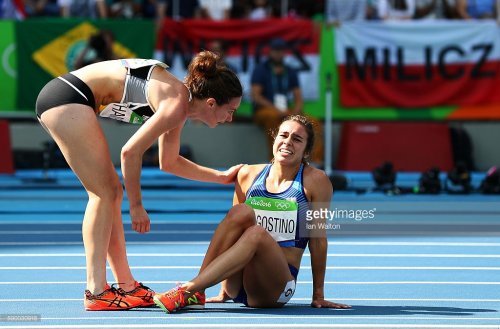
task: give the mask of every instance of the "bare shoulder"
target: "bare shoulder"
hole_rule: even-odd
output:
[[[266,165],[267,164],[257,164],[255,165],[245,165],[240,169],[238,174],[237,181],[240,186],[242,190],[246,192],[247,190],[261,171],[263,170]]]
[[[307,165],[304,169],[303,180],[304,189],[307,197],[311,200],[315,199],[319,196],[325,194],[331,194],[333,190],[331,182],[329,178],[324,171]]]
[[[183,83],[170,73],[161,67],[156,67],[153,72],[151,79],[148,85],[148,94],[149,100],[155,111],[167,112],[168,117],[174,116],[185,117],[188,109],[190,95],[189,91]]]
[[[165,69],[159,66],[157,66],[153,71],[150,82],[150,92],[157,92],[171,96],[181,96],[188,100],[189,98],[189,92],[186,86],[176,77]]]

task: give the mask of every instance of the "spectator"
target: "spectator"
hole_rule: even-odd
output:
[[[107,8],[105,0],[58,0],[58,4],[61,12],[61,16],[66,18],[71,17],[96,18],[107,18]]]
[[[227,41],[220,39],[214,39],[209,43],[208,50],[209,50],[219,55],[220,59],[220,63],[224,65],[234,72],[237,73],[238,71],[234,65],[226,60],[226,53],[228,49],[228,45]]]
[[[56,0],[25,0],[25,8],[27,17],[46,16],[60,16],[60,10]]]
[[[21,20],[25,18],[26,16],[25,8],[22,0],[0,0],[0,19],[14,19]]]
[[[254,20],[260,20],[268,18],[271,16],[271,8],[269,5],[267,0],[253,0],[252,3],[252,8],[250,11],[249,15],[249,19]]]
[[[230,10],[230,18],[233,19],[245,19],[249,17],[250,9],[250,4],[245,0],[233,0],[233,2],[232,6]]]
[[[385,20],[405,20],[412,19],[415,13],[415,0],[378,0],[378,18]]]
[[[157,5],[156,6],[156,15],[157,19],[161,22],[164,17],[169,17],[177,20],[182,19],[186,19],[195,18],[196,14],[199,9],[199,0],[157,0],[153,4]]]
[[[109,16],[116,18],[128,18],[141,17],[142,15],[141,0],[108,0]]]
[[[268,139],[268,146],[269,155],[272,156],[272,149],[273,139],[269,132],[280,124],[284,117],[289,115],[302,114],[304,105],[301,90],[299,83],[298,73],[291,67],[285,63],[284,58],[287,45],[285,41],[281,39],[273,39],[270,44],[270,49],[268,57],[263,63],[257,65],[252,73],[251,80],[251,96],[253,104],[253,119],[255,123],[266,131]],[[323,163],[323,147],[322,138],[318,138],[318,145],[313,149],[311,161],[319,165]],[[320,133],[322,128],[315,122],[316,127]],[[290,99],[293,99],[293,108],[291,105]]]
[[[229,19],[230,15],[231,5],[232,5],[231,0],[199,0],[200,5],[199,8],[199,13],[201,18],[209,19],[213,20],[218,21]]]
[[[289,9],[295,11],[297,17],[315,19],[322,19],[325,8],[325,1],[321,0],[297,0],[293,7],[294,8]]]
[[[108,60],[116,59],[117,57],[114,53],[113,48],[114,40],[114,36],[112,32],[108,30],[102,30],[96,34],[92,35],[84,49],[80,53],[75,61],[74,67],[77,69],[90,64]]]
[[[189,19],[193,18],[197,15],[199,8],[199,4],[198,0],[143,0],[143,11],[146,17],[156,17],[156,29],[160,30],[162,26],[162,23],[165,17],[171,18],[176,20],[185,19]]]
[[[455,0],[415,0],[415,4],[416,6],[414,18],[417,19],[449,19],[456,18]]]
[[[495,0],[456,0],[456,7],[457,13],[459,18],[464,19],[492,19],[496,18],[496,5]]]
[[[378,20],[380,19],[378,15],[378,0],[367,0],[366,17],[367,20]]]
[[[328,25],[339,26],[341,22],[348,21],[361,21],[365,20],[366,16],[367,6],[367,0],[326,0],[326,21]]]

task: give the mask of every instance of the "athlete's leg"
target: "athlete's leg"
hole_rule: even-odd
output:
[[[77,104],[70,104],[57,107],[43,113],[41,120],[56,142],[68,163],[82,183],[88,194],[89,199],[85,213],[82,230],[86,257],[87,273],[87,289],[94,294],[102,293],[106,283],[106,259],[114,218],[121,208],[122,188],[111,159],[105,137],[94,113],[88,106]]]
[[[255,215],[253,209],[244,204],[239,204],[234,206],[230,209],[225,217],[216,229],[214,233],[200,269],[200,273],[218,256],[231,247],[241,236],[247,228],[255,225]]]
[[[293,276],[290,273],[286,259],[280,247],[269,234],[262,227],[255,225],[246,230],[239,240],[231,247],[215,259],[195,278],[182,286],[190,293],[203,290],[214,285],[231,276],[243,271],[243,284],[248,291],[249,305],[255,307],[277,307],[282,306],[275,301],[277,301],[285,286],[288,281],[293,280]],[[250,276],[255,275],[258,271],[262,272],[255,279]],[[267,280],[261,280],[264,276]]]
[[[120,287],[127,291],[129,291],[135,288],[135,280],[131,272],[127,258],[125,237],[121,211],[121,207],[113,209],[114,213],[112,220],[112,228],[108,250],[107,258],[114,276]]]
[[[255,225],[255,215],[253,209],[244,204],[237,204],[230,209],[215,231],[205,256],[199,272],[200,273],[217,257],[232,246],[240,238],[247,228]],[[242,273],[236,273],[223,282],[223,292],[232,297],[233,295],[238,293],[242,283]],[[211,302],[215,302],[213,299]]]

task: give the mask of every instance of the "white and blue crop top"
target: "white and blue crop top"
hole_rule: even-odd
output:
[[[122,59],[121,63],[127,70],[127,72],[122,99],[119,103],[114,103],[108,104],[99,110],[99,116],[134,124],[142,124],[154,114],[155,110],[150,103],[148,96],[148,85],[153,69],[158,66],[165,69],[169,67],[160,61],[149,59]]]
[[[307,210],[311,209],[303,188],[303,174],[304,166],[302,163],[291,185],[285,191],[278,193],[269,192],[266,187],[266,180],[269,174],[272,164],[268,164],[259,174],[249,189],[246,194],[247,203],[255,209],[257,220],[257,224],[265,228],[273,237],[281,247],[293,247],[305,249],[310,238],[306,236],[307,231],[301,228],[305,227]],[[283,200],[293,201],[298,206],[292,208],[297,210],[292,211],[292,216],[288,216],[284,211],[281,212],[277,209],[286,210],[291,208],[281,202]],[[273,215],[273,212],[258,212],[267,206],[276,210],[276,214],[283,213],[285,216],[277,215]]]

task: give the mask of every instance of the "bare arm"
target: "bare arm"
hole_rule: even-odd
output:
[[[294,107],[292,111],[292,114],[298,114],[302,113],[304,104],[301,90],[299,87],[297,87],[292,90],[294,101]]]
[[[467,0],[457,0],[456,6],[456,10],[459,18],[464,19],[471,19],[471,18],[467,12]]]
[[[159,31],[162,27],[163,19],[164,21],[166,11],[168,6],[167,6],[166,2],[162,2],[158,1],[155,3],[156,17],[156,30]]]
[[[265,97],[264,97],[263,93],[263,89],[261,85],[257,84],[252,84],[251,89],[251,93],[252,101],[256,104],[258,108],[275,108],[277,112],[278,111],[279,111],[275,106],[273,102]]]
[[[324,284],[326,267],[328,242],[327,244],[326,230],[318,228],[318,224],[322,223],[326,223],[326,219],[319,216],[312,221],[318,229],[309,232],[311,236],[309,243],[309,248],[311,256],[311,262],[313,281],[313,290],[311,306],[317,308],[350,308],[350,306],[331,302],[325,300],[324,291]],[[327,176],[322,172],[314,172],[310,181],[312,186],[311,190],[312,211],[328,208],[333,192],[332,186]]]
[[[105,1],[103,0],[98,0],[96,3],[98,14],[98,18],[106,18],[108,15],[107,5]]]
[[[180,143],[180,138],[182,127],[178,127],[163,134],[159,139],[159,147],[160,169],[164,171],[169,172],[177,176],[193,180],[225,184],[233,182],[239,169],[242,165],[234,166],[223,172],[199,165],[179,155]]]

